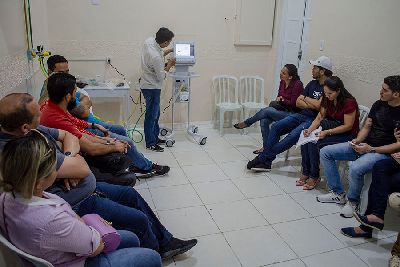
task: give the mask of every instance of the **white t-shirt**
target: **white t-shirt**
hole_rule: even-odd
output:
[[[140,88],[143,89],[161,89],[164,80],[166,76],[164,69],[164,60],[163,55],[164,53],[162,49],[156,41],[154,37],[149,37],[144,43],[142,51],[141,62],[142,73],[141,77]]]

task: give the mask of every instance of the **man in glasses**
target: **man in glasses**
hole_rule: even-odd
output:
[[[39,105],[29,94],[13,93],[0,100],[0,152],[8,141],[19,136],[23,136],[32,130],[37,129],[46,137],[49,142],[61,142],[63,150],[57,144],[57,178],[65,179],[66,177],[81,178],[81,181],[76,188],[72,187],[69,191],[64,193],[59,190],[49,192],[54,193],[65,199],[79,216],[92,213],[98,214],[106,220],[112,222],[115,228],[129,230],[135,233],[139,238],[142,247],[150,248],[158,251],[163,259],[167,259],[187,251],[197,244],[197,239],[183,240],[175,238],[160,222],[147,203],[133,187],[113,185],[100,182],[94,183],[95,179],[84,159],[77,154],[80,148],[78,139],[66,131],[49,128],[39,125],[41,114]],[[82,186],[82,182],[90,181],[91,186]],[[78,195],[80,199],[72,199],[71,194]]]

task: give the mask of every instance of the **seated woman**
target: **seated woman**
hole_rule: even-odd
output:
[[[384,217],[389,197],[391,193],[400,191],[400,152],[392,154],[392,158],[386,159],[376,162],[372,171],[372,181],[368,193],[368,205],[364,216],[355,212],[354,215],[357,220],[361,225],[358,227],[349,227],[341,229],[342,234],[351,237],[360,237],[371,238],[373,229],[378,230],[382,230],[384,227]],[[398,142],[400,142],[400,129],[395,132],[395,136]],[[399,246],[397,246],[398,251],[400,251]],[[400,241],[399,237],[397,241]]]
[[[118,231],[121,241],[117,249],[106,254],[102,253],[105,248],[105,244],[99,232],[94,228],[86,224],[71,208],[67,202],[55,195],[43,191],[55,182],[56,175],[56,147],[45,138],[40,132],[33,130],[27,136],[15,139],[7,143],[4,148],[0,160],[0,171],[1,175],[0,185],[4,192],[0,196],[0,229],[7,239],[20,249],[27,253],[44,259],[56,266],[158,266],[162,266],[160,256],[156,251],[144,248],[139,248],[139,241],[134,233],[127,231]]]
[[[264,148],[269,134],[269,127],[272,122],[280,120],[297,111],[296,105],[296,101],[299,96],[304,90],[303,85],[298,75],[298,71],[296,66],[292,64],[286,64],[282,69],[280,73],[280,82],[278,95],[275,101],[271,101],[269,107],[259,110],[254,116],[247,119],[243,122],[238,123],[233,126],[237,129],[242,129],[250,126],[259,120],[263,139],[263,146]],[[254,154],[258,154],[262,152],[263,148],[253,151]]]
[[[321,126],[322,130],[318,135],[319,140],[315,143],[311,142],[301,146],[302,164],[302,176],[296,182],[296,186],[303,186],[303,190],[312,190],[320,181],[320,172],[319,165],[320,163],[319,150],[325,146],[333,144],[346,142],[357,136],[359,129],[359,116],[358,105],[355,98],[345,89],[342,80],[335,76],[331,76],[324,82],[324,94],[322,99],[320,111],[317,116],[308,129],[304,129],[304,136],[307,137],[316,129]]]

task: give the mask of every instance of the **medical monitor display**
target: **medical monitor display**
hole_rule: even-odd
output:
[[[187,57],[191,56],[191,51],[190,46],[192,45],[188,44],[176,44],[176,56],[179,57]]]

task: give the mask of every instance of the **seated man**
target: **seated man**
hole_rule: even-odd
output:
[[[55,73],[49,77],[47,88],[49,96],[49,100],[42,106],[42,111],[41,124],[48,127],[59,128],[67,131],[79,138],[81,151],[93,156],[107,154],[113,152],[127,153],[128,157],[133,161],[130,167],[134,172],[146,175],[164,175],[168,173],[170,169],[168,166],[162,166],[153,163],[137,150],[132,140],[129,138],[112,133],[111,132],[109,137],[116,138],[116,140],[105,137],[100,137],[84,130],[90,126],[86,121],[80,120],[72,116],[68,111],[75,107],[76,84],[76,80],[74,76],[66,73]],[[106,137],[109,133],[105,128],[92,122],[91,127],[100,129]]]
[[[90,123],[95,123],[102,126],[108,130],[119,135],[127,136],[126,130],[123,126],[106,123],[96,118],[92,112],[92,104],[90,100],[89,95],[82,89],[78,89],[77,98],[77,106],[79,107],[81,103],[89,107],[89,113],[85,114],[79,113],[82,117],[77,117],[87,121]],[[47,62],[48,68],[48,73],[49,77],[52,73],[58,72],[69,73],[69,67],[68,62],[63,56],[57,55],[53,55],[48,58]],[[42,105],[48,100],[47,83],[47,78],[43,85],[40,95],[39,104]],[[96,134],[100,133],[98,129],[90,129],[90,131]],[[83,107],[80,107],[76,112],[81,111]]]
[[[308,83],[303,92],[297,99],[296,106],[302,110],[298,113],[292,114],[285,118],[274,123],[271,128],[267,141],[262,153],[248,163],[246,168],[255,171],[270,171],[272,162],[276,157],[279,154],[285,151],[294,145],[299,139],[301,131],[308,128],[317,115],[320,107],[321,99],[320,99],[323,93],[323,86],[326,79],[332,75],[332,67],[331,60],[325,56],[321,56],[315,61],[309,61],[313,65],[312,72],[313,80]],[[280,136],[288,134],[284,139],[280,141]]]
[[[377,162],[374,166],[372,172],[372,180],[368,194],[368,205],[364,216],[356,212],[354,214],[355,218],[361,223],[360,227],[354,227],[342,228],[341,232],[345,235],[351,237],[365,237],[369,238],[372,237],[372,230],[382,230],[384,226],[384,216],[387,206],[388,198],[391,193],[400,191],[400,152],[392,154],[392,158],[385,159]],[[400,128],[395,134],[397,140],[400,144]]]
[[[317,196],[317,201],[325,203],[329,203],[346,204],[343,208],[340,214],[342,217],[351,218],[358,205],[362,188],[364,183],[364,175],[372,171],[374,164],[378,161],[388,158],[390,154],[400,150],[400,144],[393,135],[396,126],[396,118],[400,118],[400,76],[390,76],[385,78],[380,93],[380,99],[374,103],[363,127],[358,134],[357,138],[353,139],[351,143],[344,143],[327,146],[320,150],[320,159],[324,168],[324,172],[330,191],[329,193]],[[342,160],[351,161],[348,174],[349,188],[347,196],[347,201],[336,163],[336,160]]]
[[[159,252],[163,259],[169,258],[187,251],[197,244],[197,240],[195,239],[185,241],[175,238],[165,228],[151,209],[146,202],[134,188],[127,186],[110,185],[106,183],[98,182],[89,192],[84,195],[84,193],[78,194],[81,199],[72,203],[70,202],[69,198],[63,198],[68,195],[59,190],[50,192],[58,195],[66,200],[73,208],[76,213],[81,216],[92,213],[96,213],[106,220],[112,222],[114,228],[119,229],[132,231],[139,237],[141,246],[153,249]],[[41,114],[38,103],[28,94],[15,93],[6,96],[0,100],[0,108],[1,142],[0,151],[6,142],[13,138],[25,135],[33,129],[37,129],[45,136],[47,140],[55,145],[57,150],[57,177],[64,176],[73,178],[89,174],[94,182],[94,177],[83,158],[78,156],[73,156],[79,149],[79,143],[77,138],[70,138],[69,134],[61,130],[47,128],[39,125]],[[68,148],[70,151],[63,150],[56,144],[56,140],[62,141],[64,149]],[[72,194],[79,190],[72,187],[70,191]],[[68,157],[63,154],[67,152],[71,152]]]

